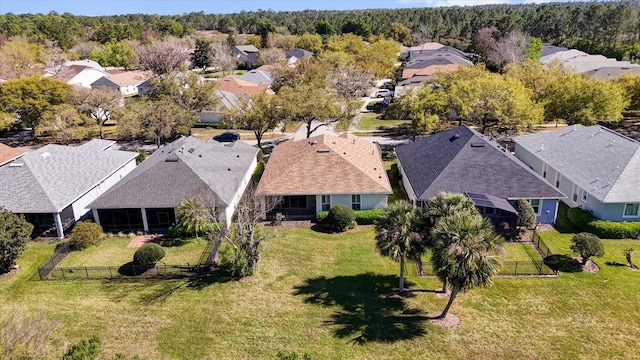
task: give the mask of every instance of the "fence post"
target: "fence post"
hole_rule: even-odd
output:
[[[111,266],[109,266],[110,279],[113,279]]]
[[[65,270],[61,269],[60,268],[63,280],[67,280],[65,278],[64,271]]]
[[[519,261],[516,261],[515,266],[515,276],[517,276],[518,262]]]

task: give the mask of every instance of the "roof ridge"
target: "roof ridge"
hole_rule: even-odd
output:
[[[51,198],[48,193],[45,189],[44,185],[38,177],[32,170],[33,170],[29,165],[28,161],[23,161],[24,167],[26,167],[29,171],[30,176],[36,181],[40,189],[48,201],[49,204],[57,211],[58,209],[56,205]],[[24,158],[27,159],[29,158]]]

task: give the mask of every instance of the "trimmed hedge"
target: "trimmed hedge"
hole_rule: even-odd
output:
[[[372,209],[370,210],[360,210],[354,211],[355,215],[355,220],[358,225],[374,225],[377,220],[381,217],[384,212],[384,209]],[[318,216],[318,222],[324,223],[328,215],[329,211],[321,211]]]
[[[596,219],[590,212],[579,208],[572,208],[567,211],[567,217],[570,222],[577,227],[580,231],[592,233],[601,238],[610,239],[625,239],[629,238],[634,239],[640,239],[640,222],[615,222]]]
[[[335,231],[342,232],[354,228],[356,224],[355,221],[355,215],[354,210],[347,206],[342,204],[339,204],[330,209],[328,216],[324,219],[326,224]]]
[[[139,248],[134,254],[133,262],[138,265],[147,266],[153,266],[160,260],[165,256],[165,251],[160,245],[153,243],[146,243]]]

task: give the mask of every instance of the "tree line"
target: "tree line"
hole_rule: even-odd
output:
[[[55,41],[64,51],[83,41],[95,41],[102,44],[127,40],[139,40],[152,33],[162,37],[171,36],[180,37],[192,34],[197,30],[215,30],[227,34],[239,33],[256,34],[267,28],[284,35],[319,34],[325,37],[337,33],[353,33],[367,38],[371,35],[386,35],[409,46],[426,41],[440,41],[460,45],[459,40],[470,39],[480,28],[494,25],[504,34],[518,29],[541,39],[546,42],[562,43],[590,52],[597,52],[620,58],[637,58],[640,48],[633,45],[640,39],[639,2],[628,0],[602,3],[586,2],[513,5],[491,5],[468,7],[454,7],[323,11],[309,10],[292,12],[267,10],[245,11],[234,14],[206,14],[202,11],[168,16],[137,14],[92,17],[67,14],[10,14],[0,15],[0,34],[7,36],[25,35],[37,39]]]

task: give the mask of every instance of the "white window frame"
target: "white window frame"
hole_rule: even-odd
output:
[[[352,205],[351,206],[353,210],[361,210],[361,195],[357,194],[353,194],[352,196],[351,194],[351,201]]]
[[[543,178],[546,179],[547,177],[548,169],[548,165],[547,163],[543,163],[542,174]]]
[[[582,189],[581,201],[584,203],[586,203],[588,198],[588,192],[584,189]]]
[[[536,213],[536,216],[541,216],[542,204],[542,199],[530,199],[528,200],[530,204],[534,209],[534,213]],[[532,202],[534,201],[536,200],[538,201],[538,205],[537,206],[538,208],[537,213],[534,206]]]
[[[640,204],[638,203],[625,203],[623,208],[623,212],[622,217],[625,218],[636,218],[640,217]],[[628,205],[634,205],[638,206],[637,210],[635,215],[626,215],[626,210]]]
[[[572,201],[576,204],[578,204],[580,189],[576,184],[573,184],[572,189]]]
[[[559,189],[561,185],[561,181],[562,175],[558,172],[556,172],[555,177],[554,186]]]
[[[329,211],[331,207],[331,195],[321,195],[321,209],[322,211]],[[325,204],[327,207],[327,209],[325,210]],[[325,203],[325,196],[327,201]]]

